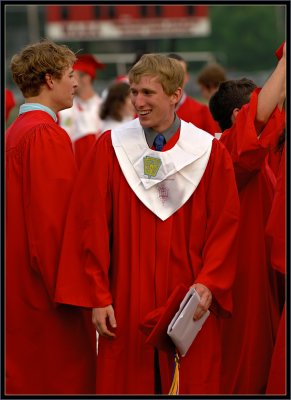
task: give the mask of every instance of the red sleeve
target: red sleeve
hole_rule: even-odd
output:
[[[101,307],[112,303],[109,285],[108,271],[110,262],[110,234],[112,202],[109,181],[112,175],[112,171],[114,152],[111,142],[110,132],[106,132],[99,138],[85,160],[79,173],[70,204],[58,274],[58,279],[55,299],[57,302],[78,305],[88,307]],[[69,271],[74,271],[73,275]]]
[[[65,132],[58,127],[43,124],[36,127],[24,144],[26,148],[23,154],[26,159],[23,160],[26,165],[26,172],[23,177],[25,218],[27,226],[31,264],[41,275],[50,296],[53,300],[55,286],[56,274],[67,209],[72,189],[76,174],[76,167],[73,153],[70,141]]]
[[[239,215],[240,205],[231,158],[223,145],[214,138],[212,152],[207,169],[205,173],[205,178],[208,179],[207,200],[207,228],[205,234],[205,244],[203,250],[203,267],[200,272],[195,281],[204,284],[212,292],[214,299],[211,307],[212,311],[228,316],[232,309],[232,286],[235,278],[237,258],[237,234],[239,226]]]
[[[285,42],[286,41],[284,41],[275,52],[275,54],[278,60],[280,60],[282,58],[283,54],[283,49]]]
[[[261,133],[258,139],[255,123],[258,94],[256,90],[252,95],[250,103],[244,105],[237,115],[235,122],[232,127],[223,132],[220,140],[227,148],[231,156],[235,170],[236,178],[239,190],[247,183],[250,178],[260,170],[270,149],[277,141],[285,125],[285,114],[284,110],[280,112],[278,108],[276,108]]]

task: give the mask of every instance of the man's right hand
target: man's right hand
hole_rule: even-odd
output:
[[[111,305],[107,305],[109,306],[98,308],[94,308],[92,311],[92,321],[98,333],[102,336],[112,338],[117,336],[107,328],[107,318],[109,323],[109,324],[112,328],[116,328],[117,324],[116,323],[113,306]]]

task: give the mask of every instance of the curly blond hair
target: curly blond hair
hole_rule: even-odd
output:
[[[41,87],[45,82],[45,77],[46,73],[51,74],[54,78],[59,79],[63,76],[64,70],[73,65],[76,60],[76,56],[74,52],[69,49],[66,45],[59,45],[46,39],[39,42],[25,46],[21,51],[12,57],[10,67],[12,72],[12,76],[14,81],[21,91],[24,97],[31,97],[39,95]]]

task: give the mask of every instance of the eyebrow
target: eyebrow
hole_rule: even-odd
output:
[[[156,93],[156,90],[149,88],[145,87],[140,90],[142,92]],[[132,91],[137,91],[137,89],[133,87],[129,89]]]

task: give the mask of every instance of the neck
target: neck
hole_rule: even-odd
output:
[[[166,129],[160,132],[158,132],[151,128],[143,128],[145,134],[146,140],[150,148],[151,147],[152,147],[155,137],[158,133],[159,133],[163,134],[167,142],[171,139],[171,138],[177,131],[180,127],[181,125],[181,121],[178,116],[174,113],[173,121],[171,125]]]
[[[49,108],[55,113],[59,112],[60,111],[47,97],[48,96],[39,95],[37,96],[25,98],[25,104],[35,103],[40,104]]]

